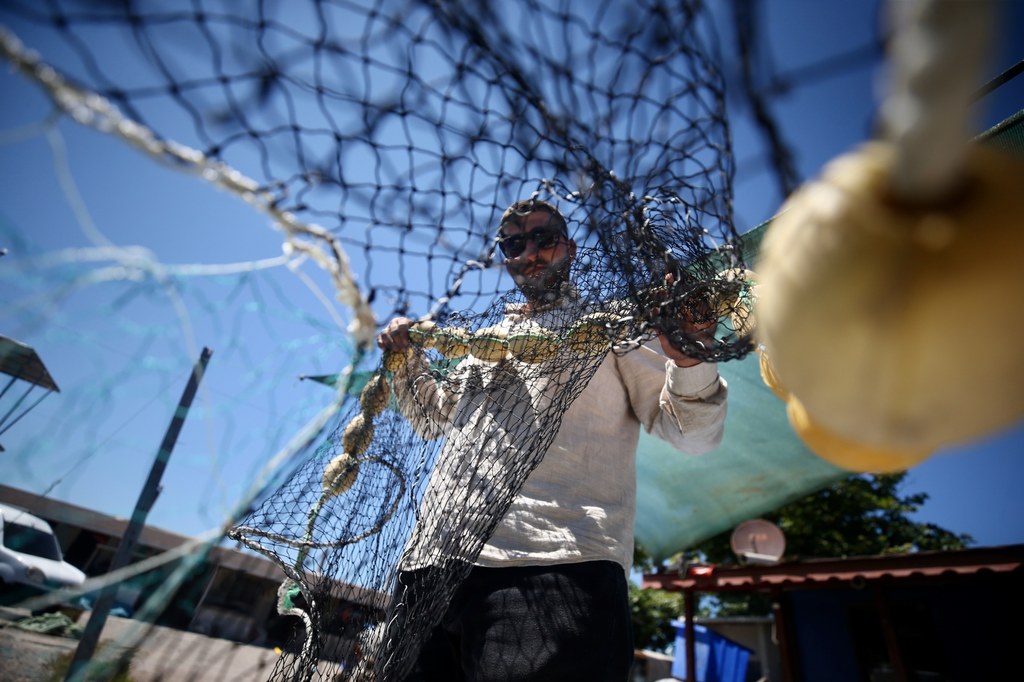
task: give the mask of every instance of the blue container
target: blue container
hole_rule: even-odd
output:
[[[693,681],[687,675],[686,646],[686,627],[683,621],[673,620],[672,624],[676,630],[672,676],[694,682],[745,682],[747,668],[751,652],[750,650],[710,630],[704,626],[695,624],[693,628],[695,635],[695,659],[696,677]]]

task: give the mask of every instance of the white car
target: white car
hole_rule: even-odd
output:
[[[59,544],[50,525],[44,520],[16,507],[0,503],[0,587],[5,593],[10,591],[37,593],[65,587],[74,587],[82,584],[86,577],[82,571],[64,560]]]

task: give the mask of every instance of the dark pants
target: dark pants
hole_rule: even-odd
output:
[[[600,561],[552,566],[503,568],[474,567],[454,596],[441,624],[436,628],[426,642],[406,682],[602,682],[624,682],[628,677],[634,654],[627,584],[623,568],[614,562]]]

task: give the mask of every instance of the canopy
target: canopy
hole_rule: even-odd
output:
[[[0,436],[5,432],[40,402],[47,395],[60,389],[34,349],[10,338],[0,336],[0,373],[10,376],[0,391]],[[24,402],[36,387],[44,390],[35,401],[23,406]],[[27,383],[27,388],[20,393],[14,392],[8,394],[17,382]],[[5,449],[0,446],[0,453]]]
[[[41,387],[50,391],[60,391],[51,375],[34,349],[24,344],[4,336],[0,336],[0,372],[33,385]]]

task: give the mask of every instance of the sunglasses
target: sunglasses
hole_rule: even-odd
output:
[[[538,249],[547,249],[556,246],[563,236],[561,232],[542,227],[526,233],[499,237],[498,242],[499,247],[506,258],[514,258],[520,256],[526,249],[526,243],[532,240]]]

